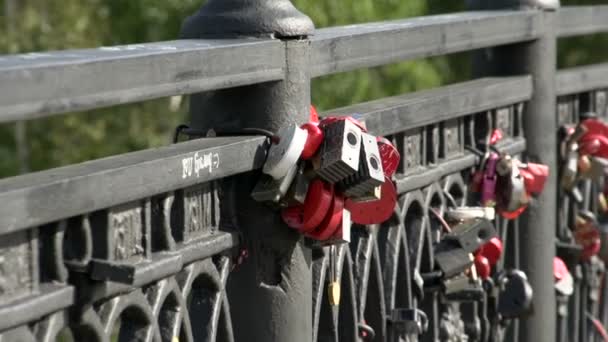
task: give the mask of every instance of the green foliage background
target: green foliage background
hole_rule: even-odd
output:
[[[0,0],[0,54],[11,54],[27,52],[82,48],[166,40],[177,38],[182,20],[201,6],[202,0],[11,0],[17,5],[15,14],[8,18],[6,10],[9,0]],[[153,101],[31,121],[27,123],[27,149],[29,153],[27,164],[31,170],[40,170],[145,148],[167,144],[173,128],[187,118],[185,105],[177,112],[170,111],[168,98]],[[372,99],[436,86],[468,78],[469,68],[467,54],[419,60],[320,78],[313,81],[313,101],[321,110]],[[296,6],[311,17],[318,28],[323,27],[392,19],[464,10],[464,1],[446,0],[293,0]],[[595,62],[608,61],[607,36],[570,39],[560,42],[560,67]],[[20,167],[16,154],[15,124],[0,125],[0,178],[18,174]],[[607,0],[584,1],[561,1],[564,5],[603,3]]]

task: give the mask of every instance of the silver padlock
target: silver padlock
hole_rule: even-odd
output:
[[[343,180],[357,172],[359,168],[359,162],[361,151],[361,138],[362,130],[349,120],[339,120],[329,124],[324,127],[324,134],[325,138],[321,150],[320,159],[317,165],[317,174],[324,180],[330,183],[334,184]]]
[[[384,173],[382,165],[377,142],[376,137],[366,133],[361,133],[361,145],[358,171],[354,174],[341,181],[338,185],[347,197],[352,198],[365,197],[370,199],[380,199],[372,197],[378,192],[374,190],[384,182]]]
[[[606,173],[606,170],[608,170],[608,160],[604,158],[598,157],[589,157],[590,162],[589,169],[585,172],[581,172],[581,177],[584,178],[589,179],[595,182],[599,182],[603,178]]]
[[[572,143],[567,145],[565,153],[565,163],[562,170],[562,174],[560,182],[562,187],[566,190],[571,190],[575,185],[577,180],[578,170],[578,144]]]
[[[294,164],[288,171],[286,175],[279,179],[275,179],[269,175],[263,174],[251,193],[252,198],[259,202],[273,202],[278,203],[285,196],[291,185],[298,171],[298,165]]]
[[[276,180],[281,180],[291,171],[293,167],[298,161],[304,148],[308,134],[306,130],[300,128],[294,124],[290,124],[280,129],[277,134],[279,139],[279,142],[270,146],[266,160],[262,170],[264,173],[269,175]]]

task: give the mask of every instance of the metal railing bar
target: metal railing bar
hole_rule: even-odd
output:
[[[598,89],[608,88],[608,63],[602,63],[593,65],[569,68],[558,71],[556,78],[556,90],[558,95],[561,96],[580,93]]]
[[[0,235],[26,228],[144,198],[193,185],[252,170],[261,167],[265,157],[265,137],[254,136],[250,137],[229,137],[201,139],[160,148],[130,153],[69,166],[0,180]]]
[[[283,79],[285,63],[285,53],[284,44],[277,40],[238,39],[234,40],[184,40],[80,50],[74,50],[16,55],[0,56],[0,122],[34,119],[60,113],[92,109],[147,100],[156,98],[252,84]]]
[[[529,100],[532,95],[532,79],[528,76],[514,76],[516,77],[484,78],[455,84],[428,90],[392,97],[386,98],[327,111],[324,115],[350,115],[357,113],[359,119],[365,122],[370,132],[377,134],[388,135],[474,113],[510,105]]]
[[[562,7],[559,11],[559,15],[557,31],[557,37],[567,37],[592,34],[606,32],[608,32],[608,5],[597,5],[595,6],[576,6]]]
[[[317,30],[312,40],[311,73],[314,77],[357,69],[382,65],[410,59],[441,55],[512,43],[533,40],[543,32],[540,11],[480,11],[422,17],[409,19],[352,25]]]
[[[439,162],[435,165],[430,165],[413,174],[398,175],[395,180],[398,194],[403,194],[413,190],[419,189],[438,181],[442,178],[450,174],[457,173],[475,166],[479,162],[479,157],[471,152],[466,151],[460,156],[453,157]],[[499,145],[501,151],[511,155],[516,155],[525,151],[526,147],[526,141],[522,138],[508,138]]]

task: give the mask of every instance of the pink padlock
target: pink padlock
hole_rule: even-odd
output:
[[[481,186],[481,202],[482,206],[494,206],[496,203],[496,182],[497,184],[496,166],[499,160],[499,156],[495,153],[491,153],[488,158],[485,164],[484,174]]]

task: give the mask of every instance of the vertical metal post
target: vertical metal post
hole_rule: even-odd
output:
[[[486,50],[476,55],[475,71],[476,75],[503,75],[530,74],[533,78],[533,87],[534,93],[531,100],[527,103],[524,115],[524,128],[527,141],[527,157],[532,161],[537,161],[548,165],[551,173],[542,195],[531,204],[522,218],[520,234],[521,267],[527,274],[534,291],[533,314],[522,321],[519,340],[533,342],[556,341],[556,301],[552,268],[555,251],[555,235],[557,227],[557,126],[555,83],[556,69],[556,10],[559,6],[559,0],[477,0],[476,7],[483,9],[503,9],[507,8],[539,10],[538,18],[541,22],[543,31],[540,37],[533,41]]]
[[[283,223],[278,212],[252,200],[250,194],[260,172],[254,172],[224,181],[221,193],[222,224],[226,229],[234,228],[242,233],[250,257],[231,274],[227,288],[235,337],[235,341],[279,341],[310,342],[312,338],[312,299],[311,250],[304,245],[302,237]],[[306,38],[314,32],[314,26],[309,18],[301,13],[287,0],[209,0],[197,13],[186,21],[182,30],[182,38],[222,38],[253,37],[280,38],[285,46],[286,56],[285,79],[281,81],[241,87],[195,95],[191,99],[191,120],[194,127],[204,129],[215,128],[231,130],[248,127],[262,128],[275,131],[287,123],[302,123],[308,120],[310,101],[310,79],[308,68],[310,42]],[[197,317],[191,317],[192,322],[196,322]]]

